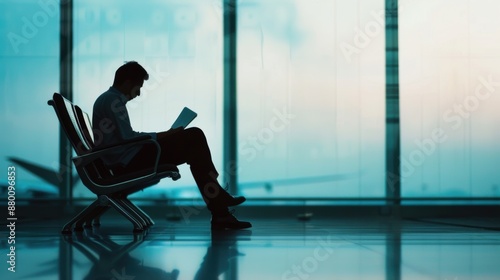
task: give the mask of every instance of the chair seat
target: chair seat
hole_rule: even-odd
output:
[[[144,176],[148,176],[152,173],[153,169],[147,169],[131,172],[129,171],[125,173],[122,171],[116,173],[112,176],[104,178],[97,178],[93,181],[103,187],[96,188],[88,188],[97,195],[117,193],[125,193],[129,194],[143,189],[150,186],[157,184],[161,179],[170,177],[173,180],[177,180],[181,177],[177,166],[170,164],[161,164],[163,165],[158,165],[156,174],[148,179],[143,179],[139,180],[132,186],[123,186],[122,183],[132,180],[136,180]]]

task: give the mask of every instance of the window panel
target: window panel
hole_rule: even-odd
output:
[[[46,196],[57,197],[58,193],[58,187],[44,180],[41,172],[33,172],[10,159],[19,160],[26,163],[35,164],[47,171],[44,175],[52,180],[58,178],[55,172],[58,168],[59,144],[59,125],[54,112],[47,104],[53,93],[59,90],[59,7],[57,3],[48,1],[20,1],[6,0],[0,2],[0,12],[2,20],[0,24],[0,56],[0,89],[2,93],[0,97],[0,129],[2,133],[0,140],[0,168],[7,173],[7,166],[14,166],[16,170],[16,198],[29,198]],[[0,182],[3,192],[7,177],[2,176]]]
[[[453,197],[500,197],[500,177],[497,170],[500,163],[499,133],[500,115],[498,109],[500,102],[499,88],[500,72],[498,66],[500,62],[498,33],[500,22],[494,13],[500,6],[496,1],[400,1],[400,51],[401,95],[402,197],[428,196]]]
[[[242,2],[238,7],[238,128],[239,186],[242,192],[250,197],[381,197],[385,195],[384,180],[385,74],[383,1],[293,1],[262,1]]]
[[[222,166],[222,113],[221,109],[222,95],[222,16],[219,5],[212,1],[171,1],[146,2],[128,1],[75,1],[75,42],[74,69],[75,101],[91,115],[94,100],[112,85],[115,70],[126,61],[135,60],[145,67],[151,77],[145,83],[140,97],[127,104],[133,128],[138,131],[167,131],[185,105],[197,112],[198,116],[191,125],[201,128],[205,131],[216,167]],[[163,180],[156,186],[136,195],[154,198],[200,197],[187,165],[181,165],[180,170],[183,178],[179,181]],[[75,190],[75,197],[91,195],[81,183]]]

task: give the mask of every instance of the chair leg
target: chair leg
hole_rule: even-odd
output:
[[[99,207],[89,215],[88,216],[86,219],[84,227],[87,228],[91,228],[94,226],[100,226],[100,216],[103,214],[110,208],[108,204],[104,206]]]
[[[148,227],[148,223],[143,219],[139,213],[138,213],[128,204],[121,198],[114,198],[115,201],[125,210],[140,223],[144,227],[142,228],[146,228]]]
[[[100,213],[95,217],[94,216],[93,222],[93,226],[99,226],[101,225],[100,221],[100,217],[112,207],[108,206],[105,206],[107,207],[103,207]]]
[[[108,202],[121,214],[126,218],[133,224],[134,228],[133,232],[140,232],[144,230],[141,223],[139,222],[131,215],[124,209],[123,210],[122,206],[113,199],[108,198]]]
[[[74,227],[74,231],[78,231],[80,232],[84,230],[84,228],[92,228],[92,227],[91,223],[94,217],[100,212],[103,207],[107,207],[105,205],[99,204],[91,211],[85,216],[80,219],[80,220],[76,222]]]
[[[100,203],[98,200],[96,200],[88,206],[83,210],[80,213],[67,223],[64,226],[61,232],[63,234],[71,234],[72,232],[72,228],[73,224],[77,223],[83,219],[98,207]]]
[[[84,217],[83,218],[77,221],[74,226],[74,231],[77,232],[82,232],[84,229],[84,224],[87,219],[88,218]]]
[[[122,200],[135,210],[148,224],[148,226],[153,225],[155,224],[151,217],[138,206],[131,202],[128,198],[125,198]]]
[[[102,210],[105,206],[100,205],[97,207],[92,211],[78,223],[77,222],[76,226],[81,226],[82,224],[84,228],[92,228],[92,221]]]

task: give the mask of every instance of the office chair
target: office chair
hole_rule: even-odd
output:
[[[154,224],[153,220],[142,210],[126,197],[131,194],[150,186],[157,184],[161,179],[169,177],[173,180],[178,180],[180,176],[178,168],[172,164],[158,164],[161,149],[158,143],[147,135],[125,141],[117,145],[103,146],[96,147],[94,140],[94,135],[88,114],[58,93],[54,93],[53,98],[48,102],[54,109],[60,123],[76,153],[72,160],[83,183],[90,191],[98,196],[95,200],[65,225],[62,230],[62,234],[71,234],[73,226],[75,231],[82,231],[84,225],[91,228],[93,220],[95,226],[100,224],[100,216],[111,207],[116,210],[133,224],[135,232],[140,232]],[[113,166],[109,166],[101,158],[114,150],[137,146],[142,147],[150,144],[157,149],[157,155],[149,162],[145,162],[143,169],[124,174],[113,172]]]

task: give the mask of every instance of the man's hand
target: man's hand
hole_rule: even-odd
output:
[[[159,139],[170,136],[178,132],[183,130],[185,128],[181,127],[179,127],[177,128],[168,130],[163,132],[157,133],[157,139]]]

